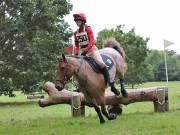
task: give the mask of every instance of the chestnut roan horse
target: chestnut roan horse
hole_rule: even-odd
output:
[[[106,84],[103,75],[98,73],[94,72],[91,67],[83,58],[84,57],[77,57],[71,56],[65,57],[63,54],[62,57],[58,58],[57,71],[55,86],[58,90],[62,90],[63,89],[66,82],[73,76],[77,79],[79,87],[78,86],[79,89],[84,95],[88,103],[93,107],[94,107],[99,117],[100,121],[100,123],[104,123],[105,121],[102,115],[102,114],[106,116],[108,120],[112,120],[116,118],[116,116],[108,113],[105,106],[105,94]],[[123,49],[117,41],[113,38],[109,38],[104,41],[104,48],[99,50],[101,54],[107,55],[108,56],[112,59],[114,64],[112,68],[109,71],[110,75],[110,79],[113,80],[118,77],[120,79],[121,91],[121,92],[123,96],[127,96],[127,93],[124,87],[123,79],[125,74],[127,70],[127,65],[125,61],[125,54]],[[101,110],[100,111],[99,105],[101,106]]]

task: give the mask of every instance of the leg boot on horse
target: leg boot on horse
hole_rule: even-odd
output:
[[[124,85],[124,81],[121,77],[120,82],[121,88],[121,92],[124,97],[127,97],[128,95],[127,91],[125,89]]]
[[[92,105],[94,108],[96,112],[97,113],[101,124],[105,123],[105,121],[103,117],[102,113],[95,99],[92,99]]]

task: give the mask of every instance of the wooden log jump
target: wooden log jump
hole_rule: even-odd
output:
[[[147,88],[131,89],[127,89],[128,95],[128,97],[123,97],[122,95],[118,96],[114,95],[114,93],[110,92],[111,91],[105,93],[105,99],[106,105],[114,105],[116,106],[120,104],[127,105],[131,103],[139,102],[150,101],[154,103],[154,111],[157,112],[164,112],[169,110],[168,93],[168,87],[162,86],[164,87],[153,87]],[[84,93],[79,93],[72,91],[65,90],[59,91],[55,88],[55,85],[51,82],[46,82],[43,87],[44,91],[48,93],[49,97],[45,99],[40,99],[39,101],[39,105],[40,107],[44,107],[52,105],[61,104],[67,104],[72,105],[72,113],[74,116],[85,115],[81,112],[84,112],[85,111],[83,106],[81,105],[89,105],[86,100],[83,94]],[[72,99],[76,99],[77,100],[72,100]]]

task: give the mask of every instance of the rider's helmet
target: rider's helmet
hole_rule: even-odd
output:
[[[73,14],[74,20],[75,21],[81,21],[85,23],[86,23],[87,19],[85,14],[83,13],[75,13],[77,14]]]

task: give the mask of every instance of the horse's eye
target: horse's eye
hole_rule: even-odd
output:
[[[61,67],[61,71],[64,71],[66,69],[63,67]]]

